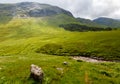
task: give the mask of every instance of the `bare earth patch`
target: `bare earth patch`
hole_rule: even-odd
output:
[[[78,56],[80,57],[76,56],[74,57],[72,57],[72,59],[77,60],[85,61],[86,62],[97,63],[110,62],[110,61],[99,60],[87,57]]]

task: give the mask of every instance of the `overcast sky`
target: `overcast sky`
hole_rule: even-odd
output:
[[[113,18],[120,19],[120,0],[0,0],[0,3],[9,3],[24,2],[28,1],[31,2],[36,2],[49,4],[53,5],[58,6],[65,9],[70,11],[75,17],[80,17],[92,19],[99,17],[108,17]]]

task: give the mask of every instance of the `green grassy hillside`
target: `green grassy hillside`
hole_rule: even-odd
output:
[[[79,56],[79,55],[91,57],[96,57],[96,56],[101,59],[110,60],[120,60],[120,52],[119,54],[120,48],[119,49],[120,43],[120,39],[119,41],[120,33],[119,35],[120,31],[118,30],[114,31],[110,31],[92,32],[72,32],[66,31],[63,29],[56,26],[50,26],[48,22],[43,20],[43,18],[40,18],[36,19],[33,18],[29,19],[14,19],[7,24],[5,25],[1,25],[0,28],[1,28],[0,33],[0,39],[1,43],[0,44],[1,50],[0,54],[3,55],[7,55],[15,53],[17,54],[22,52],[23,53],[28,53],[32,51],[32,52],[37,53],[35,52],[40,52],[48,54],[63,55],[75,55]],[[45,49],[48,48],[50,49]],[[58,45],[58,49],[57,47]],[[15,52],[14,50],[15,48]]]
[[[120,38],[119,40],[120,34],[120,30],[112,31],[90,32],[70,32],[58,27],[51,22],[51,23],[43,18],[32,18],[22,19],[14,18],[6,24],[1,24],[0,27],[0,84],[35,84],[34,81],[28,79],[29,77],[29,70],[30,64],[36,64],[42,67],[45,73],[44,84],[76,84],[90,84],[88,83],[97,84],[102,84],[100,83],[111,84],[109,83],[119,84],[120,75],[119,72],[120,68],[119,63],[98,63],[98,64],[82,62],[78,62],[74,60],[70,59],[70,56],[79,56],[96,57],[100,59],[111,60],[120,60]],[[66,61],[70,64],[67,66],[62,65],[62,64],[65,60]],[[55,68],[63,68],[63,73],[62,73]],[[59,23],[59,21],[55,23],[55,24]],[[58,56],[58,55],[62,55],[63,56]]]
[[[62,24],[68,24],[73,23],[82,24],[78,21],[77,20],[77,19],[73,17],[68,16],[68,15],[63,14],[60,14],[52,16],[48,17],[50,16],[46,17],[43,17],[44,22],[45,21],[50,25],[54,26],[58,26]]]

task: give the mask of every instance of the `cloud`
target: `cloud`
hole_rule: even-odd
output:
[[[120,14],[120,12],[118,12],[120,9],[120,5],[117,3],[120,3],[120,1],[118,0],[98,0],[100,1],[96,0],[93,0],[92,7],[91,6],[91,11],[87,12],[89,13],[89,17],[94,18],[98,17],[103,16],[114,18],[116,18],[115,13],[119,13]],[[120,19],[120,15],[119,16]]]
[[[10,3],[23,2],[27,1],[36,2],[49,4],[53,5],[58,6],[65,9],[70,11],[71,12],[72,12],[75,17],[80,17],[93,19],[95,18],[104,16],[112,18],[119,18],[120,20],[120,4],[119,6],[120,0],[8,0],[10,1],[6,0],[0,0],[1,3]]]

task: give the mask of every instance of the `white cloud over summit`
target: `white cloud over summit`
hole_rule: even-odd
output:
[[[104,17],[102,16],[107,17],[120,19],[120,0],[8,0],[10,1],[6,0],[0,0],[0,3],[10,3],[25,2],[27,1],[32,2],[36,2],[49,4],[53,5],[58,6],[65,9],[70,11],[75,17],[80,17],[93,19],[99,17]]]

